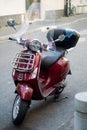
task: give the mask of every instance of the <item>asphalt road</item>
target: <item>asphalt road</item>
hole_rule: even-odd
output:
[[[73,130],[74,110],[74,97],[76,93],[84,91],[87,91],[87,78],[86,80],[87,74],[87,20],[82,20],[84,21],[79,21],[75,23],[72,23],[66,26],[62,26],[62,28],[73,28],[80,32],[81,37],[77,45],[73,50],[68,53],[67,57],[69,58],[71,65],[72,75],[67,77],[67,86],[61,95],[59,99],[55,102],[53,99],[53,97],[49,97],[46,103],[44,100],[40,101],[32,101],[32,103],[31,107],[28,111],[23,123],[18,128],[13,125],[11,121],[11,114],[13,101],[15,97],[14,90],[15,90],[15,86],[12,79],[11,74],[12,69],[11,65],[11,61],[16,53],[23,49],[22,48],[22,47],[13,43],[9,41],[0,41],[0,130]],[[32,37],[37,37],[41,38],[42,35],[39,33],[35,35],[33,32]]]

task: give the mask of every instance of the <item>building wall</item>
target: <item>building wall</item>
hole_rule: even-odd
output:
[[[46,6],[46,10],[55,10],[64,9],[64,0],[61,0],[61,3],[60,0],[55,0],[51,1],[49,0],[45,0]]]
[[[16,19],[17,23],[20,23],[21,21],[21,15],[25,13],[26,9],[26,1],[28,1],[28,0],[13,0],[15,1],[11,0],[0,0],[0,26],[2,26],[6,25],[6,23],[7,19],[12,18]],[[64,15],[64,8],[66,0],[60,0],[62,1],[58,0],[29,0],[29,3],[30,2],[32,3],[34,1],[40,1],[41,3],[41,18],[47,20],[56,20]],[[71,1],[71,4],[75,6],[76,10],[76,14],[83,13],[87,13],[87,0],[71,0]],[[70,1],[70,0],[67,0],[69,1]]]
[[[25,12],[25,0],[0,0],[0,16],[13,15],[17,14],[21,14]]]
[[[15,1],[11,0],[0,0],[0,26],[3,27],[1,26],[6,26],[7,22],[7,21],[9,18],[13,18],[16,19],[17,23],[19,24],[21,21],[21,15],[25,13],[25,0],[13,0]]]
[[[75,0],[72,0],[72,4],[76,7],[76,14],[87,13],[87,0],[77,0],[79,1]]]
[[[81,4],[87,4],[87,0],[71,0],[72,4],[73,4],[77,6]]]
[[[64,0],[61,0],[61,3],[60,0],[52,0],[54,1],[48,0],[41,0],[41,9],[42,13],[40,14],[42,14],[42,18],[45,19],[51,20],[49,19],[54,20],[55,20],[64,15]]]

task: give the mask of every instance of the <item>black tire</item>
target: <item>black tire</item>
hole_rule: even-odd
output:
[[[26,113],[28,109],[29,104],[28,101],[25,101],[21,99],[19,95],[18,94],[15,98],[12,109],[12,120],[14,125],[20,125],[20,124],[23,120]]]
[[[57,88],[56,89],[55,96],[54,94],[54,99],[58,99],[60,95],[63,91],[67,84],[65,81],[66,80],[64,80],[61,85]]]
[[[58,99],[61,93],[63,92],[64,88],[63,87],[59,87],[58,90],[57,88],[54,96],[54,99]]]

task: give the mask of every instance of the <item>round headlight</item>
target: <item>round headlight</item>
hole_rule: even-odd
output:
[[[29,48],[33,51],[37,51],[41,49],[41,42],[37,40],[32,40],[30,43]]]

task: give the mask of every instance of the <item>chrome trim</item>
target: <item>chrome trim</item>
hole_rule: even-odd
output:
[[[33,68],[34,67],[35,55],[31,53],[21,52],[19,54],[18,52],[13,60],[12,65],[12,67],[18,71],[23,72],[27,71],[30,72]]]

